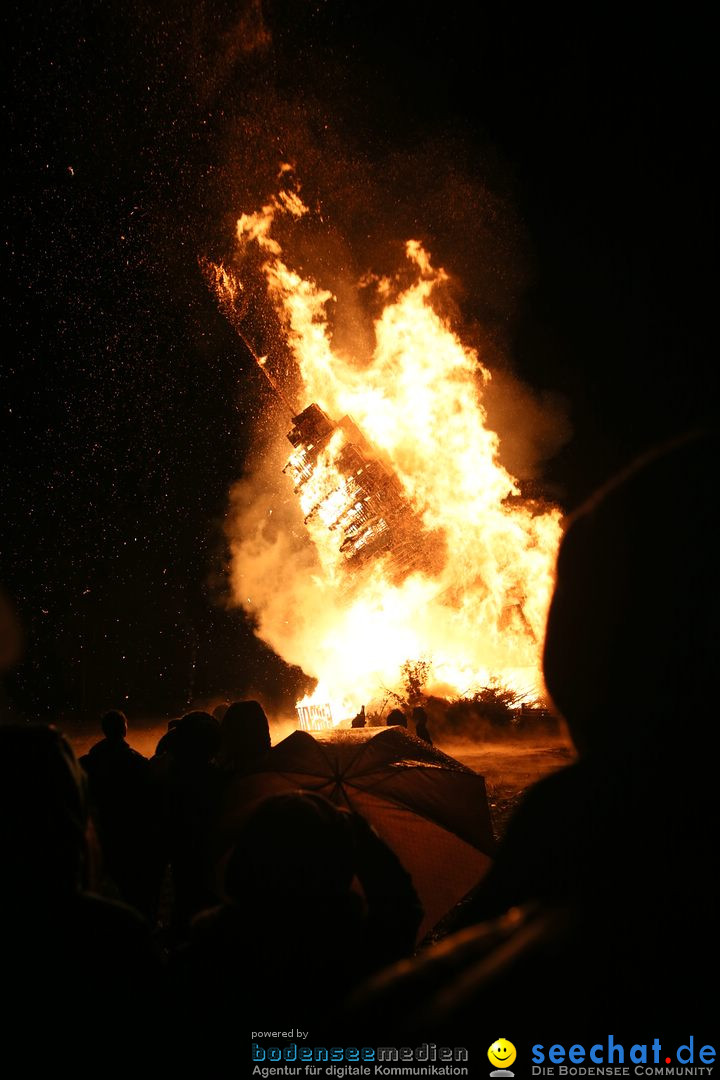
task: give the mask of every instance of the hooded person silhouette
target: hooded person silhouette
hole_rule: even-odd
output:
[[[617,1031],[624,1024],[662,1024],[664,1032],[698,1029],[710,1022],[712,1005],[703,987],[717,963],[717,780],[710,703],[718,652],[718,605],[713,494],[716,484],[717,436],[700,434],[648,454],[594,495],[569,521],[558,556],[556,584],[547,622],[543,661],[547,686],[577,749],[578,761],[532,786],[511,821],[493,865],[462,912],[465,929],[428,952],[409,971],[389,973],[367,991],[363,1007],[378,1016],[399,999],[412,1004],[407,1034],[462,1032],[478,1015],[501,1024],[509,1000],[517,1016],[538,1024],[561,1021],[575,1039],[587,1027]]]

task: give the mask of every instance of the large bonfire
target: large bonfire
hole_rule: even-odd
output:
[[[255,615],[258,634],[285,659],[319,681],[308,703],[317,705],[316,715],[338,722],[400,688],[410,666],[421,663],[429,693],[458,697],[490,682],[533,694],[541,691],[539,656],[560,533],[559,510],[521,497],[518,484],[500,462],[499,437],[487,427],[482,391],[491,374],[432,304],[446,277],[417,240],[406,242],[405,284],[385,278],[372,281],[383,308],[374,322],[374,349],[370,358],[349,355],[334,343],[328,312],[333,293],[294,270],[277,237],[279,220],[300,230],[308,211],[297,190],[285,189],[255,213],[244,213],[237,221],[237,250],[231,265],[205,264],[220,302],[247,341],[252,335],[248,296],[260,276],[297,367],[301,389],[294,391],[286,432],[293,447],[282,479],[295,494],[314,553],[311,560],[288,559],[281,512],[277,514],[271,539],[264,528],[272,506],[255,513],[257,484],[249,480],[236,499],[232,575],[235,598]],[[284,390],[271,358],[256,357],[281,396]]]

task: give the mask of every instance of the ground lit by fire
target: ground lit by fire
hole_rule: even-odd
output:
[[[371,356],[359,345],[355,355],[335,344],[329,311],[336,299],[328,289],[292,268],[292,229],[301,230],[310,213],[296,190],[285,189],[255,213],[243,213],[237,221],[237,251],[226,264],[205,264],[212,284],[232,322],[252,345],[252,308],[247,289],[260,277],[297,366],[301,391],[292,390],[290,421],[281,435],[290,437],[283,481],[295,491],[294,506],[281,499],[275,507],[261,497],[267,462],[241,483],[234,501],[231,574],[235,598],[255,615],[259,635],[285,659],[319,681],[315,693],[303,704],[329,706],[335,723],[351,716],[363,705],[374,708],[402,685],[404,663],[429,662],[426,692],[453,698],[493,681],[535,694],[542,689],[539,658],[560,532],[559,510],[521,497],[516,479],[503,466],[498,436],[488,428],[482,395],[491,373],[433,304],[448,278],[417,241],[408,240],[397,279],[365,277],[357,295],[373,290],[382,307],[373,320],[374,346]],[[286,389],[272,355],[257,358],[281,396]],[[295,540],[299,520],[305,528],[305,548],[300,552]],[[282,223],[283,247],[276,237]]]
[[[486,782],[491,819],[496,839],[504,834],[508,821],[527,788],[542,778],[571,763],[576,756],[563,732],[503,736],[497,733],[491,736],[485,728],[482,735],[477,734],[446,738],[433,727],[432,733],[436,744],[440,749],[483,776]],[[146,756],[152,757],[158,742],[167,730],[166,720],[136,718],[129,731],[128,743]],[[63,725],[64,732],[71,741],[78,756],[87,753],[98,737],[97,731],[90,733],[82,726]],[[294,724],[288,718],[269,721],[274,746],[293,732]],[[213,703],[206,703],[209,709]]]

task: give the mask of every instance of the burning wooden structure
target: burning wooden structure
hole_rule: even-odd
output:
[[[392,566],[394,576],[401,578],[415,570],[435,570],[444,558],[442,539],[438,533],[427,534],[422,522],[405,497],[399,480],[379,459],[377,453],[351,418],[346,416],[336,423],[314,402],[295,417],[288,438],[295,449],[283,470],[290,475],[304,510],[306,523],[317,517],[328,529],[337,533],[338,548],[348,563],[358,568],[374,556],[385,556]]]
[[[330,730],[334,727],[331,707],[329,703],[296,705],[296,712],[299,728],[306,731]]]
[[[233,545],[233,572],[238,602],[249,605],[257,619],[258,635],[282,656],[318,679],[316,691],[297,706],[300,726],[314,727],[354,716],[362,702],[375,702],[381,688],[401,686],[405,662],[432,657],[434,687],[460,694],[497,676],[506,686],[540,687],[539,650],[553,586],[555,560],[561,529],[559,510],[546,505],[541,493],[526,493],[499,460],[499,436],[488,427],[482,391],[492,374],[433,304],[433,292],[449,278],[415,239],[405,243],[410,272],[375,281],[373,336],[363,336],[359,357],[347,337],[345,350],[336,349],[329,304],[338,302],[329,289],[297,271],[275,232],[276,219],[285,218],[282,236],[289,236],[310,211],[288,178],[260,209],[243,212],[236,222],[236,262],[243,276],[207,260],[204,266],[214,292],[287,413],[291,453],[286,465],[316,557],[309,575],[309,550],[291,562],[283,557],[285,547],[264,534],[259,511],[242,504]],[[297,517],[292,511],[275,520],[295,549]],[[258,356],[251,343],[256,339],[269,348],[283,340],[283,357]],[[279,596],[267,568],[282,566],[282,588]],[[246,334],[251,313],[254,332]]]

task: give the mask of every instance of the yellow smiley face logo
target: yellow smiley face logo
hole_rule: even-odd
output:
[[[506,1068],[512,1065],[516,1058],[516,1050],[513,1044],[505,1039],[497,1039],[490,1047],[488,1051],[488,1057],[491,1064],[498,1068]]]

